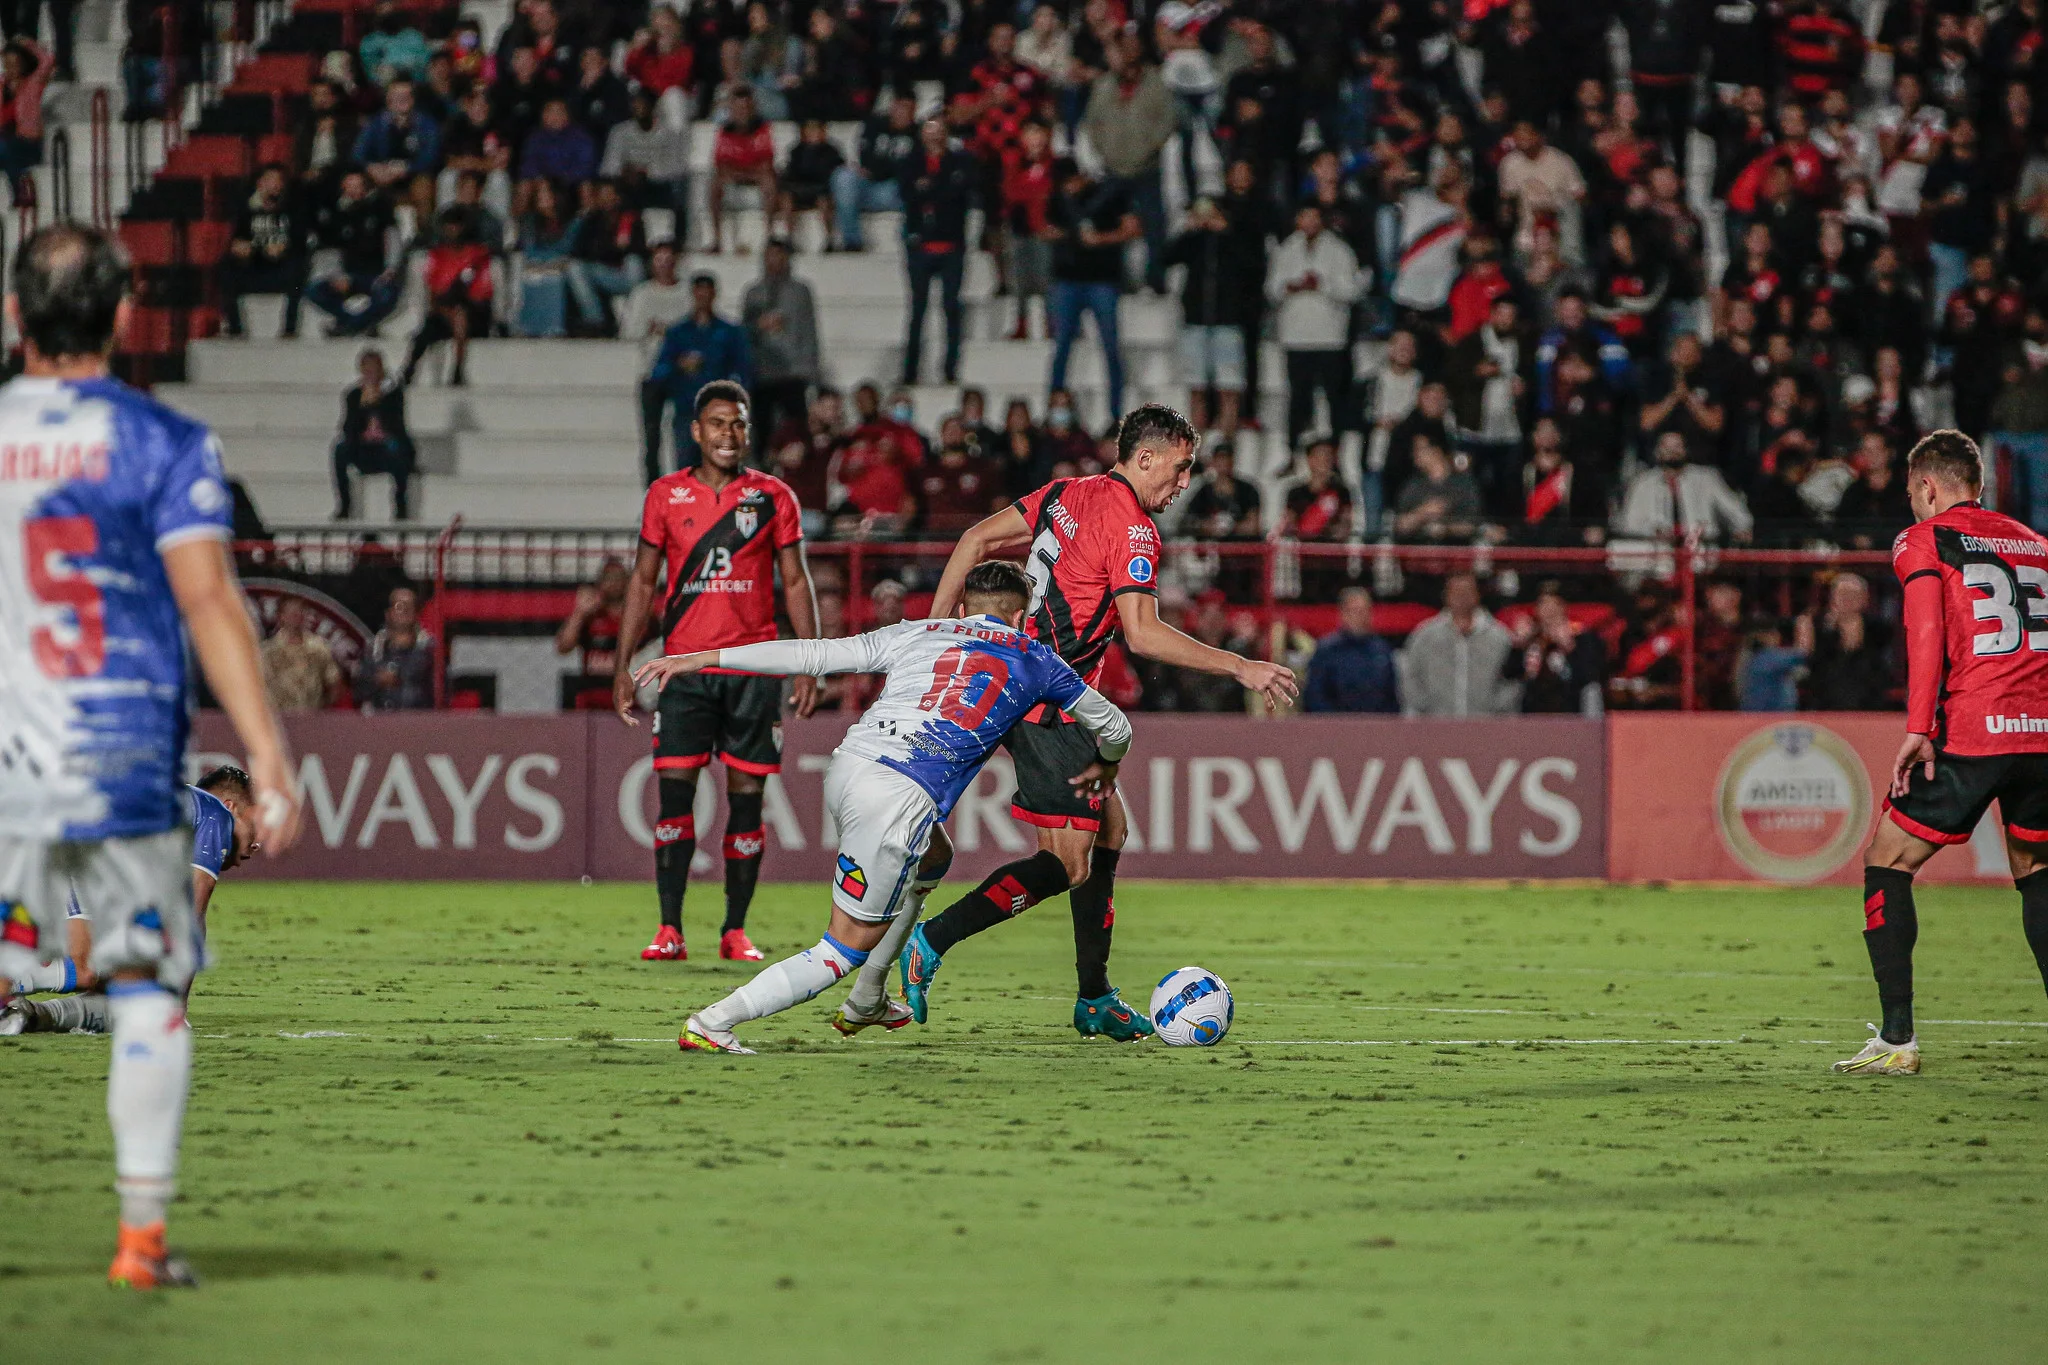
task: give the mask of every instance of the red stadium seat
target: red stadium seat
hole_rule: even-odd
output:
[[[176,226],[168,221],[136,220],[121,223],[120,236],[135,266],[165,266],[178,264],[176,253]]]
[[[300,93],[308,87],[317,69],[318,59],[314,53],[269,53],[260,55],[243,64],[236,73],[232,88],[238,91],[282,91],[286,93]]]
[[[242,138],[216,135],[198,135],[172,150],[165,166],[165,175],[202,179],[210,175],[237,178],[247,175],[251,169],[249,147]]]
[[[201,266],[212,266],[225,254],[233,233],[233,224],[225,221],[194,221],[186,224],[186,263]]]

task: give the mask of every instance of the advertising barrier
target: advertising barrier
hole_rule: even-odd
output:
[[[1144,877],[1601,877],[1607,872],[1607,745],[1602,724],[1569,718],[1431,723],[1385,718],[1300,718],[1269,724],[1223,717],[1143,716],[1137,746],[1119,781],[1133,820],[1122,875]],[[306,795],[306,828],[298,847],[280,860],[259,859],[240,875],[297,878],[649,879],[656,797],[647,729],[627,729],[610,715],[527,717],[434,713],[367,718],[343,713],[296,716],[288,722]],[[847,721],[832,717],[784,724],[784,773],[770,782],[764,804],[770,880],[823,880],[833,861],[835,833],[822,803],[823,774]],[[1013,769],[999,752],[957,806],[948,826],[959,852],[953,878],[974,878],[1034,846],[1033,831],[1008,815]],[[718,875],[710,857],[723,823],[722,782],[716,776],[698,783],[699,874]],[[192,768],[238,759],[223,718],[207,714],[196,729]]]
[[[1881,810],[1882,798],[1905,729],[1901,714],[1803,713],[1789,714],[1616,715],[1609,719],[1610,803],[1608,821],[1611,877],[1618,881],[1697,880],[1861,884],[1863,847]],[[2006,880],[2010,876],[1995,807],[1969,843],[1940,851],[1919,876],[1938,881]]]

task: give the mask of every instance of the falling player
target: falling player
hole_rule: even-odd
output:
[[[640,671],[642,680],[684,678],[711,666],[787,674],[885,673],[882,693],[837,748],[825,776],[825,793],[840,830],[829,927],[817,946],[770,966],[723,1000],[690,1016],[679,1042],[683,1049],[747,1053],[731,1030],[809,1000],[902,939],[915,919],[913,884],[933,884],[942,870],[927,855],[935,830],[1010,727],[1035,706],[1050,704],[1074,716],[1091,758],[1068,781],[1079,792],[1108,791],[1131,738],[1130,722],[1049,648],[1019,633],[1032,586],[1017,566],[996,560],[973,567],[955,595],[963,602],[962,618],[909,621],[849,639],[771,642],[649,661]],[[851,1009],[845,1021],[855,1026],[882,1021]]]
[[[191,1284],[190,1271],[163,1245],[193,1051],[180,1000],[200,955],[188,868],[193,838],[179,776],[188,729],[186,639],[250,757],[259,839],[275,852],[293,842],[299,817],[286,747],[265,693],[251,618],[226,552],[230,504],[215,441],[205,428],[108,377],[108,360],[127,315],[128,262],[110,235],[67,223],[37,231],[20,247],[6,310],[23,340],[24,376],[0,388],[0,697],[0,902],[0,979],[22,976],[64,953],[68,898],[73,886],[92,923],[91,971],[106,980],[112,1042],[106,1107],[114,1139],[121,1226],[110,1282],[138,1288]]]
[[[956,609],[968,571],[991,555],[1025,549],[1032,590],[1025,629],[1092,683],[1099,675],[1105,652],[1120,632],[1132,652],[1173,666],[1230,677],[1277,705],[1297,692],[1289,669],[1209,647],[1160,621],[1155,593],[1161,543],[1151,515],[1165,510],[1187,486],[1199,435],[1180,413],[1153,403],[1134,410],[1118,425],[1118,464],[1106,475],[1055,481],[969,529],[951,555],[931,608],[935,617]],[[1089,736],[1056,706],[1040,706],[1023,717],[1004,740],[1016,766],[1014,817],[1038,828],[1039,853],[997,869],[973,892],[912,932],[901,958],[905,995],[920,1023],[926,1018],[927,992],[942,956],[957,943],[1065,890],[1070,895],[1079,982],[1073,1024],[1084,1035],[1126,1040],[1153,1032],[1143,1013],[1125,1007],[1108,978],[1114,911],[1114,878],[1128,826],[1122,800],[1072,783],[1094,759]]]
[[[107,1019],[106,996],[97,990],[90,963],[92,937],[90,919],[74,893],[69,902],[67,956],[38,969],[14,985],[22,995],[0,1006],[0,1035],[40,1032],[105,1032]],[[249,774],[234,766],[221,766],[204,775],[198,784],[185,788],[186,813],[193,831],[191,859],[193,906],[203,945],[208,906],[219,877],[257,851],[254,798]],[[62,992],[50,999],[28,1000],[28,992]]]
[[[1834,1064],[1836,1072],[1878,1075],[1918,1074],[1921,1059],[1913,1022],[1912,956],[1917,936],[1913,875],[1942,847],[1967,841],[1995,798],[1998,802],[2027,939],[2048,984],[2048,542],[2020,522],[1981,507],[1982,467],[1978,446],[1954,430],[1924,436],[1907,458],[1907,490],[1916,522],[1896,539],[1892,559],[1904,591],[1903,622],[1909,653],[1908,732],[1895,759],[1885,811],[1867,852],[1864,884],[1865,936],[1884,1020],[1858,1055]]]
[[[785,607],[798,637],[817,637],[816,601],[804,551],[796,496],[782,480],[741,465],[748,446],[749,398],[739,383],[717,380],[698,390],[691,430],[702,453],[702,465],[658,479],[646,493],[638,553],[628,585],[614,673],[614,705],[628,725],[636,724],[631,659],[647,631],[657,576],[666,564],[668,594],[658,622],[669,655],[775,640],[775,579],[779,569]],[[696,842],[694,813],[697,778],[715,754],[726,767],[728,816],[724,838],[726,913],[718,950],[721,959],[762,960],[744,930],[764,850],[762,815],[765,777],[781,770],[781,680],[736,668],[711,668],[702,675],[677,676],[659,694],[652,727],[659,798],[654,851],[661,924],[642,959],[683,961],[687,956],[680,919]],[[816,705],[816,679],[797,677],[793,689],[796,715],[808,716]]]

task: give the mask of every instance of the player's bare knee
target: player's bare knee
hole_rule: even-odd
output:
[[[758,794],[764,790],[765,780],[761,775],[743,772],[729,767],[726,774],[726,789],[728,796]]]
[[[954,854],[954,847],[943,826],[934,825],[932,837],[919,863],[919,880],[928,880],[941,876],[950,867]]]

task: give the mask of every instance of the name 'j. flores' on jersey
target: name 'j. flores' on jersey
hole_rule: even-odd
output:
[[[89,840],[163,833],[184,819],[180,767],[189,723],[184,632],[161,558],[164,551],[189,539],[228,537],[230,503],[215,442],[205,428],[114,380],[65,381],[21,378],[0,387],[0,836],[47,840]]]
[[[993,616],[910,621],[849,638],[822,640],[781,640],[722,650],[719,659],[725,668],[788,674],[885,673],[884,689],[839,745],[841,752],[867,758],[907,775],[931,796],[943,819],[1012,726],[1033,707],[1047,701],[1072,714],[1097,737],[1102,753],[1120,758],[1130,739],[1130,722],[1048,647],[1010,628]]]

